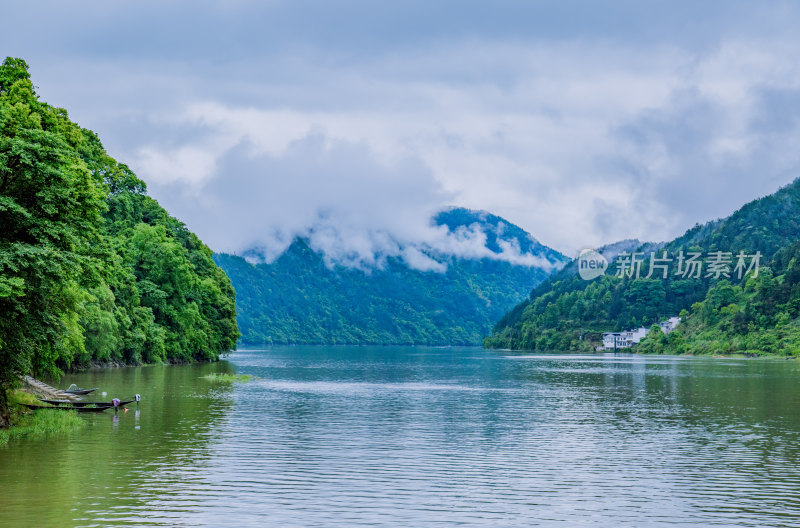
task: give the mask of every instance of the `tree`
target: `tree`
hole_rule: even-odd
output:
[[[7,58],[0,67],[0,314],[0,427],[10,424],[5,389],[14,385],[22,374],[57,373],[59,360],[69,362],[74,355],[84,350],[82,330],[78,323],[84,294],[82,286],[95,277],[95,264],[90,248],[98,239],[105,203],[102,187],[73,148],[80,139],[80,129],[67,121],[64,113],[39,102],[33,90],[25,61]]]
[[[659,324],[653,324],[650,328],[646,336],[636,347],[636,352],[641,353],[650,353],[663,354],[665,350],[665,346],[667,341],[667,337],[663,332]]]

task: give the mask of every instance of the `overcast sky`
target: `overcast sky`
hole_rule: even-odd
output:
[[[0,53],[27,59],[42,98],[67,109],[74,120],[98,133],[110,154],[129,165],[149,185],[149,192],[215,250],[234,252],[257,246],[269,257],[281,251],[294,235],[314,233],[317,246],[340,258],[398,251],[419,241],[434,247],[444,239],[427,225],[432,212],[451,205],[487,210],[523,227],[540,241],[573,257],[579,249],[632,237],[656,241],[670,239],[697,223],[729,214],[745,202],[774,191],[800,175],[800,4],[792,2],[503,1],[403,2],[353,1],[68,1],[5,2]]]

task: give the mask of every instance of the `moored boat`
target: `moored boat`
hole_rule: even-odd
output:
[[[76,384],[72,384],[69,388],[63,391],[68,394],[79,395],[87,395],[99,389],[95,388],[87,389],[79,388]]]
[[[78,407],[114,407],[114,401],[105,402],[99,401],[98,402],[84,401],[75,402],[66,400],[38,399],[44,403],[59,406],[65,406],[63,405]],[[117,406],[120,407],[134,402],[136,400],[119,401]]]
[[[26,407],[33,410],[45,409],[68,410],[74,410],[78,412],[102,412],[112,407],[106,406],[72,406],[74,405],[66,406],[62,405],[56,406],[50,406],[27,404],[22,404]]]

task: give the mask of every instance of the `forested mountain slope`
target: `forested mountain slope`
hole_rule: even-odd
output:
[[[307,240],[297,239],[275,262],[250,264],[242,257],[224,254],[215,255],[216,261],[229,275],[238,292],[239,323],[244,343],[381,344],[477,344],[498,318],[527,294],[530,289],[567,260],[563,255],[540,244],[523,230],[494,215],[463,209],[452,209],[436,216],[432,221],[453,231],[463,228],[482,229],[486,236],[486,247],[495,254],[512,244],[524,256],[536,256],[553,264],[546,268],[489,258],[470,259],[428,251],[428,255],[447,266],[445,272],[421,271],[410,266],[400,258],[389,257],[382,268],[363,270],[326,262],[323,254],[310,248]]]
[[[727,218],[696,226],[677,239],[665,244],[647,244],[629,252],[642,252],[641,273],[638,278],[627,267],[625,276],[616,276],[620,266],[618,261],[613,261],[607,274],[591,281],[580,279],[574,262],[530,292],[530,298],[516,307],[499,321],[490,337],[483,340],[486,347],[543,350],[589,349],[599,343],[601,332],[651,325],[658,320],[692,308],[694,304],[704,300],[710,288],[726,284],[742,285],[748,278],[747,272],[756,254],[760,255],[761,272],[780,253],[800,239],[800,181],[796,181],[773,194],[749,203]],[[691,253],[700,253],[701,273],[687,273],[686,262],[679,263],[681,255],[688,258]],[[711,266],[719,251],[729,260],[728,275],[714,273]],[[665,278],[660,267],[655,267],[652,276],[646,278],[650,270],[652,251],[658,259],[665,257],[671,261],[652,261],[669,267]],[[740,254],[744,255],[745,268],[737,270]]]
[[[743,283],[732,283],[726,280],[721,281],[708,290],[703,300],[692,305],[691,309],[682,311],[683,322],[676,330],[665,336],[662,332],[652,332],[636,348],[638,352],[646,353],[693,354],[727,354],[800,356],[800,241],[777,251],[767,267],[762,267],[757,275],[753,274]]]

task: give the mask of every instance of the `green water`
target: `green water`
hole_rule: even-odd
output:
[[[110,398],[142,394],[140,409],[84,416],[88,426],[67,436],[14,442],[0,450],[0,526],[760,526],[800,526],[800,364],[796,361],[641,357],[621,355],[525,355],[466,348],[276,347],[241,351],[218,364],[99,370],[66,377],[60,385],[98,386]],[[213,383],[201,378],[210,372],[236,372],[258,376],[245,384]]]

